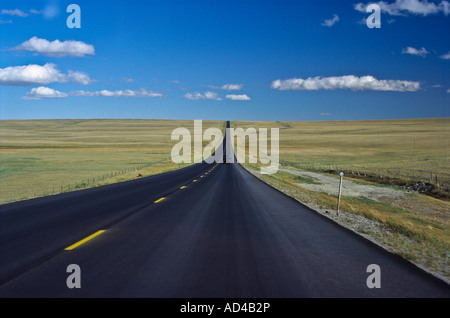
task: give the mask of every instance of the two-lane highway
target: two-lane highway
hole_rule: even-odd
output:
[[[95,216],[90,223],[79,229],[85,236],[103,230],[101,234],[70,250],[63,249],[74,242],[74,235],[69,235],[65,228],[45,228],[46,220],[41,214],[54,204],[61,208],[57,211],[64,214],[64,208],[72,208],[75,221],[76,208],[51,201],[36,211],[31,201],[25,202],[26,210],[37,215],[24,220],[25,224],[38,220],[43,227],[42,236],[51,235],[46,232],[58,231],[51,238],[62,243],[51,253],[44,253],[38,262],[27,263],[27,270],[13,271],[15,275],[0,287],[0,297],[278,297],[450,297],[449,286],[398,257],[389,253],[322,216],[260,181],[236,164],[198,165],[185,170],[192,178],[179,183],[164,195],[160,189],[164,180],[178,179],[176,172],[155,178],[158,182],[154,188],[152,178],[130,183],[130,191],[144,197],[132,212],[127,205],[110,213],[118,215],[113,223],[96,198],[102,198],[102,189],[84,202],[78,213]],[[26,253],[47,248],[36,241],[31,249],[24,243],[28,234],[37,239],[38,234],[19,231],[21,218],[17,219],[14,227],[9,227],[8,218],[15,212],[2,209],[1,235],[2,239],[1,255],[2,264],[14,269],[16,263],[8,257],[10,252],[26,257]],[[65,283],[69,273],[65,271],[69,264],[78,264],[81,270],[81,289],[69,289]],[[371,289],[366,286],[367,268],[372,263],[381,267],[381,289]],[[23,213],[19,203],[16,212]]]
[[[90,234],[102,227],[108,227],[126,217],[141,210],[159,198],[169,194],[209,169],[209,165],[203,163],[175,171],[111,185],[18,202],[0,206],[0,284],[4,283],[18,275],[58,254],[62,249]]]

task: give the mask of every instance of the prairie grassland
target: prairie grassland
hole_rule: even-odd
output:
[[[244,167],[262,180],[343,225],[367,237],[395,253],[432,271],[450,281],[450,202],[421,194],[409,192],[399,187],[381,185],[376,182],[358,179],[346,174],[345,179],[361,185],[361,190],[365,185],[392,188],[392,194],[375,200],[362,190],[359,196],[347,196],[343,193],[340,209],[341,213],[336,216],[338,176],[326,173],[327,178],[335,177],[336,193],[328,193],[320,188],[320,180],[307,177],[306,170],[324,174],[323,170],[345,167],[359,171],[393,173],[400,170],[400,177],[407,178],[413,174],[417,177],[429,178],[430,171],[439,175],[441,181],[450,183],[449,146],[450,119],[440,119],[338,122],[233,122],[231,127],[279,128],[279,156],[282,170],[272,175],[261,175],[259,171],[262,164],[250,164],[247,159]],[[320,190],[310,190],[315,187]]]
[[[177,141],[171,141],[171,132],[178,127],[185,127],[193,134],[193,121],[163,120],[1,120],[0,125],[0,203],[2,203],[55,193],[127,180],[134,178],[140,173],[145,176],[176,169],[182,166],[174,163],[170,160],[171,150]],[[219,121],[203,121],[203,128],[216,127],[224,129],[226,123]]]
[[[450,118],[441,118],[437,119],[383,120],[363,121],[285,122],[251,122],[237,121],[232,123],[232,127],[279,128],[280,140],[280,163],[286,166],[303,167],[322,169],[333,169],[337,168],[348,171],[352,170],[377,174],[381,172],[383,176],[415,177],[424,181],[429,181],[431,171],[435,182],[435,175],[438,174],[440,183],[445,186],[450,184]]]

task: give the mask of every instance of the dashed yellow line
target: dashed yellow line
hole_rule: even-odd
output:
[[[74,244],[64,249],[67,250],[73,250],[75,248],[97,236],[104,232],[106,230],[100,230]]]
[[[164,200],[166,198],[164,197],[163,197],[155,201],[154,202],[154,203],[158,203]]]
[[[67,250],[72,250],[86,242],[103,233],[106,230],[100,230],[70,246],[64,249]],[[167,198],[163,197],[159,199],[155,201],[154,202],[154,203],[158,203],[166,199]],[[204,174],[206,175],[210,173],[212,171],[217,167],[217,163],[216,166],[215,166],[207,172]],[[193,182],[197,182],[199,180],[195,179],[194,178]],[[179,188],[182,189],[186,188],[186,186],[183,186]],[[200,178],[203,178],[204,176],[205,175],[201,175]]]

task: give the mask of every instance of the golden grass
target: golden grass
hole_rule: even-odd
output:
[[[437,173],[441,184],[450,186],[450,158],[449,154],[450,138],[450,118],[434,119],[351,121],[304,122],[261,122],[239,121],[232,122],[232,127],[279,128],[280,140],[280,161],[283,165],[301,168],[307,167],[311,169],[333,169],[337,167],[341,170],[349,171],[353,170],[368,173],[377,174],[381,172],[383,176],[399,176],[407,178],[413,177],[429,182],[431,170],[434,182]]]
[[[450,185],[449,154],[450,118],[434,119],[330,122],[232,122],[232,127],[252,128],[279,128],[279,145],[280,167],[292,169],[317,171],[330,170],[358,171],[373,174],[408,179],[413,177],[418,180],[429,181],[431,170],[434,182],[437,173],[441,184]],[[413,193],[379,202],[362,197],[342,197],[340,209],[347,215],[361,216],[378,224],[384,231],[368,232],[359,229],[357,223],[351,224],[357,232],[367,235],[391,251],[442,275],[450,280],[450,202]],[[329,210],[338,223],[351,222],[352,217],[347,217],[345,222],[339,216],[335,216],[337,198],[332,195],[310,191],[301,185],[313,181],[280,171],[273,175],[254,174],[259,178],[296,199],[320,211]],[[245,163],[244,167],[259,172],[261,163],[253,164]],[[366,180],[354,179],[353,181],[365,184],[375,184]]]
[[[0,203],[67,191],[79,188],[89,187],[134,178],[139,174],[148,175],[176,169],[182,166],[170,161],[171,149],[178,142],[170,140],[173,129],[180,127],[188,128],[193,135],[193,121],[161,120],[1,120],[0,125],[0,184],[1,190]],[[221,121],[203,121],[203,128],[216,127],[224,129],[225,123]]]

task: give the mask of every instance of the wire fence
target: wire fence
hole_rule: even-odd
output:
[[[382,168],[369,168],[352,166],[336,165],[328,165],[313,163],[297,163],[293,164],[288,162],[280,162],[283,164],[309,171],[335,173],[343,172],[347,176],[351,176],[371,179],[372,180],[376,180],[381,183],[393,183],[388,181],[396,181],[399,183],[422,183],[425,185],[431,185],[438,191],[446,193],[450,195],[450,173],[448,172],[436,170],[413,170],[398,168],[380,169]]]
[[[28,191],[28,194],[24,194],[20,197],[17,197],[7,201],[10,202],[34,198],[67,192],[89,188],[97,185],[108,184],[104,181],[107,181],[117,177],[126,175],[134,172],[136,178],[137,177],[143,176],[138,172],[151,166],[167,161],[169,160],[167,158],[159,161],[149,163],[145,163],[138,165],[126,168],[120,169],[116,169],[112,171],[103,173],[99,175],[86,178],[82,179],[78,181],[65,184],[61,184],[58,186],[53,186],[50,188],[45,188],[40,190],[32,191]]]

